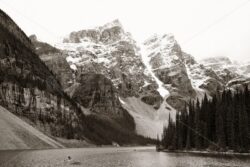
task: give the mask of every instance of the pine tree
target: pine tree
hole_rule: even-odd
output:
[[[249,138],[250,112],[250,93],[246,85],[244,92],[238,90],[233,95],[231,90],[224,90],[220,96],[213,96],[211,101],[208,99],[206,94],[200,104],[199,100],[196,101],[196,105],[194,105],[194,102],[190,100],[188,107],[186,105],[182,112],[177,113],[176,118],[176,122],[173,122],[169,115],[169,126],[164,128],[162,139],[162,143],[164,147],[171,150],[182,149],[190,149],[194,148],[199,150],[208,148],[215,149],[215,148],[211,146],[216,146],[216,149],[220,149],[220,151],[224,151],[228,148],[237,151],[241,152],[245,152],[249,151],[250,142]],[[213,144],[217,142],[217,145]]]
[[[197,149],[201,149],[201,139],[200,137],[202,129],[201,127],[201,123],[200,108],[200,103],[198,99],[197,99],[195,111],[195,148]]]
[[[226,145],[225,138],[224,127],[223,112],[224,107],[222,101],[221,101],[219,106],[217,110],[216,111],[216,133],[218,146],[219,146],[221,150],[224,150]],[[224,98],[223,96],[222,99]]]
[[[188,108],[189,108],[187,118],[188,122],[187,120],[187,130],[186,145],[186,149],[190,149],[192,146],[191,147],[191,142],[192,138],[191,140],[192,126],[191,128],[192,121],[192,117],[193,113],[192,108],[192,101],[190,100]]]
[[[241,103],[239,111],[239,140],[240,138],[239,143],[241,151],[245,151],[244,152],[248,151],[249,146],[248,145],[248,139],[249,141],[248,134],[248,121],[246,109],[245,104],[245,98],[243,94],[241,92],[240,96],[241,94]]]
[[[250,92],[248,88],[248,85],[245,85],[245,91],[244,89],[245,97],[245,104],[248,120],[248,137],[250,137],[250,96]],[[250,138],[249,138],[248,142],[248,146],[250,146]]]

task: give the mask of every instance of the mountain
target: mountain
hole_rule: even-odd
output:
[[[153,140],[145,138],[136,134],[134,120],[126,109],[123,108],[117,95],[118,90],[113,85],[109,78],[103,75],[87,73],[81,73],[73,69],[71,65],[67,61],[69,53],[56,48],[46,43],[40,41],[34,36],[28,38],[18,26],[13,21],[10,17],[0,10],[0,101],[0,105],[27,122],[47,135],[61,138],[83,140],[97,144],[111,144],[114,142],[121,144],[145,144],[154,142]],[[130,91],[124,88],[124,92]],[[16,125],[11,125],[9,126],[16,127]],[[84,101],[85,96],[87,103]]]
[[[126,32],[121,24],[118,20],[114,21],[92,29],[82,30],[70,33],[63,41],[56,44],[55,46],[64,56],[72,71],[71,77],[72,85],[64,89],[68,94],[85,108],[88,114],[93,115],[113,117],[114,112],[119,113],[125,109],[132,116],[135,122],[135,129],[138,134],[155,138],[162,132],[162,128],[167,122],[169,116],[175,119],[175,113],[184,109],[186,103],[191,99],[202,98],[205,93],[211,95],[215,94],[218,89],[222,89],[223,85],[221,78],[213,71],[196,62],[192,56],[182,51],[180,46],[172,34],[159,35],[155,35],[149,38],[141,45],[134,40],[130,33]],[[40,46],[35,45],[37,49]]]
[[[64,89],[71,98],[80,105],[86,115],[101,120],[103,125],[108,123],[109,129],[113,124],[125,127],[131,131],[135,130],[136,133],[147,137],[157,138],[155,137],[161,134],[163,126],[167,124],[168,117],[171,116],[174,120],[176,112],[184,110],[185,105],[190,99],[194,100],[197,98],[202,99],[206,93],[209,98],[226,88],[232,88],[240,84],[247,82],[247,78],[229,68],[220,68],[223,66],[231,67],[233,63],[228,58],[220,58],[220,65],[218,60],[208,60],[199,62],[191,55],[183,51],[175,38],[172,34],[154,35],[141,44],[139,44],[135,41],[130,33],[125,31],[122,25],[117,19],[102,26],[89,29],[72,32],[53,47],[45,43],[38,41],[35,37],[31,37],[37,53],[50,69],[56,75]],[[244,74],[249,70],[247,65],[240,67]]]
[[[142,59],[140,47],[133,39],[130,33],[126,32],[121,24],[117,19],[103,26],[90,29],[70,33],[62,42],[55,45],[56,48],[60,49],[63,53],[68,55],[66,59],[75,75],[75,83],[70,87],[66,91],[70,96],[80,102],[83,97],[79,97],[82,94],[73,90],[81,90],[81,92],[85,91],[87,89],[80,89],[79,87],[84,88],[81,77],[91,74],[102,75],[112,82],[110,83],[117,92],[115,98],[110,98],[106,92],[102,101],[102,105],[89,106],[85,106],[92,113],[98,111],[99,115],[102,113],[107,113],[106,110],[113,107],[109,102],[104,102],[111,100],[112,104],[116,104],[129,112],[135,120],[137,133],[145,136],[156,137],[157,135],[151,126],[159,126],[156,120],[160,118],[159,116],[160,112],[156,112],[161,108],[163,98],[157,90],[158,86],[155,80],[149,72]],[[170,112],[166,111],[163,115],[166,119]],[[93,96],[95,88],[88,93]],[[96,104],[95,99],[92,98],[91,104]],[[151,124],[144,124],[145,119],[146,120]],[[137,103],[130,103],[132,99]],[[152,129],[152,132],[148,132],[148,128]],[[163,121],[161,121],[161,128],[163,125]],[[109,115],[113,115],[111,110]],[[145,133],[154,133],[152,134],[147,134]]]
[[[105,75],[109,79],[110,79],[119,92],[123,97],[132,96],[138,96],[138,92],[141,87],[147,82],[152,82],[149,77],[145,76],[145,67],[141,59],[138,46],[137,46],[135,41],[132,38],[130,34],[124,31],[122,26],[118,20],[116,20],[103,26],[92,29],[75,32],[70,33],[69,37],[65,38],[63,43],[57,44],[56,47],[61,49],[65,51],[68,55],[67,60],[73,70],[77,71],[77,77],[83,73],[90,72],[99,73]]]

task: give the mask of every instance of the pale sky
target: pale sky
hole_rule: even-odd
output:
[[[24,31],[27,35],[36,34],[40,40],[53,44],[61,38],[74,31],[100,26],[115,19],[119,19],[126,31],[131,32],[132,36],[140,43],[155,33],[158,34],[170,33],[174,34],[177,40],[181,46],[183,51],[190,53],[198,59],[214,56],[227,56],[234,60],[240,60],[250,59],[250,0],[156,0],[0,0],[0,8],[6,12]]]

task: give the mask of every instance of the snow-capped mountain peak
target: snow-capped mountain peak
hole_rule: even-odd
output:
[[[186,103],[191,99],[202,98],[206,92],[208,96],[215,94],[218,89],[222,89],[226,84],[226,80],[231,80],[233,75],[228,75],[228,71],[224,70],[222,72],[227,75],[221,75],[214,69],[206,64],[204,65],[196,61],[191,55],[184,53],[175,38],[173,34],[166,34],[158,35],[156,34],[149,38],[139,46],[129,33],[125,31],[119,21],[116,20],[99,27],[73,32],[60,43],[55,46],[61,49],[67,55],[66,59],[70,66],[75,72],[76,83],[83,74],[90,73],[101,74],[111,81],[117,92],[119,103],[134,117],[136,125],[136,129],[139,134],[148,135],[155,138],[157,134],[146,132],[149,127],[155,130],[157,133],[162,131],[162,127],[167,121],[169,115],[174,118],[175,113],[184,109]],[[233,63],[226,58],[222,57],[218,60],[230,67]],[[213,60],[206,60],[212,65],[218,66],[219,61]]]

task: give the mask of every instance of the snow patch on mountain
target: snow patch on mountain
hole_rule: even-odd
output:
[[[154,79],[156,82],[158,86],[158,89],[157,90],[162,97],[164,98],[168,96],[169,96],[169,91],[162,85],[164,85],[162,81],[160,81],[153,71],[152,66],[150,64],[150,59],[143,46],[142,45],[141,50],[142,60],[147,69],[149,73]]]
[[[188,76],[191,81],[192,87],[200,91],[205,91],[199,87],[206,81],[206,80],[210,78],[211,77],[206,76],[200,67],[200,65],[198,64],[197,64],[190,66],[186,65],[187,72]]]

